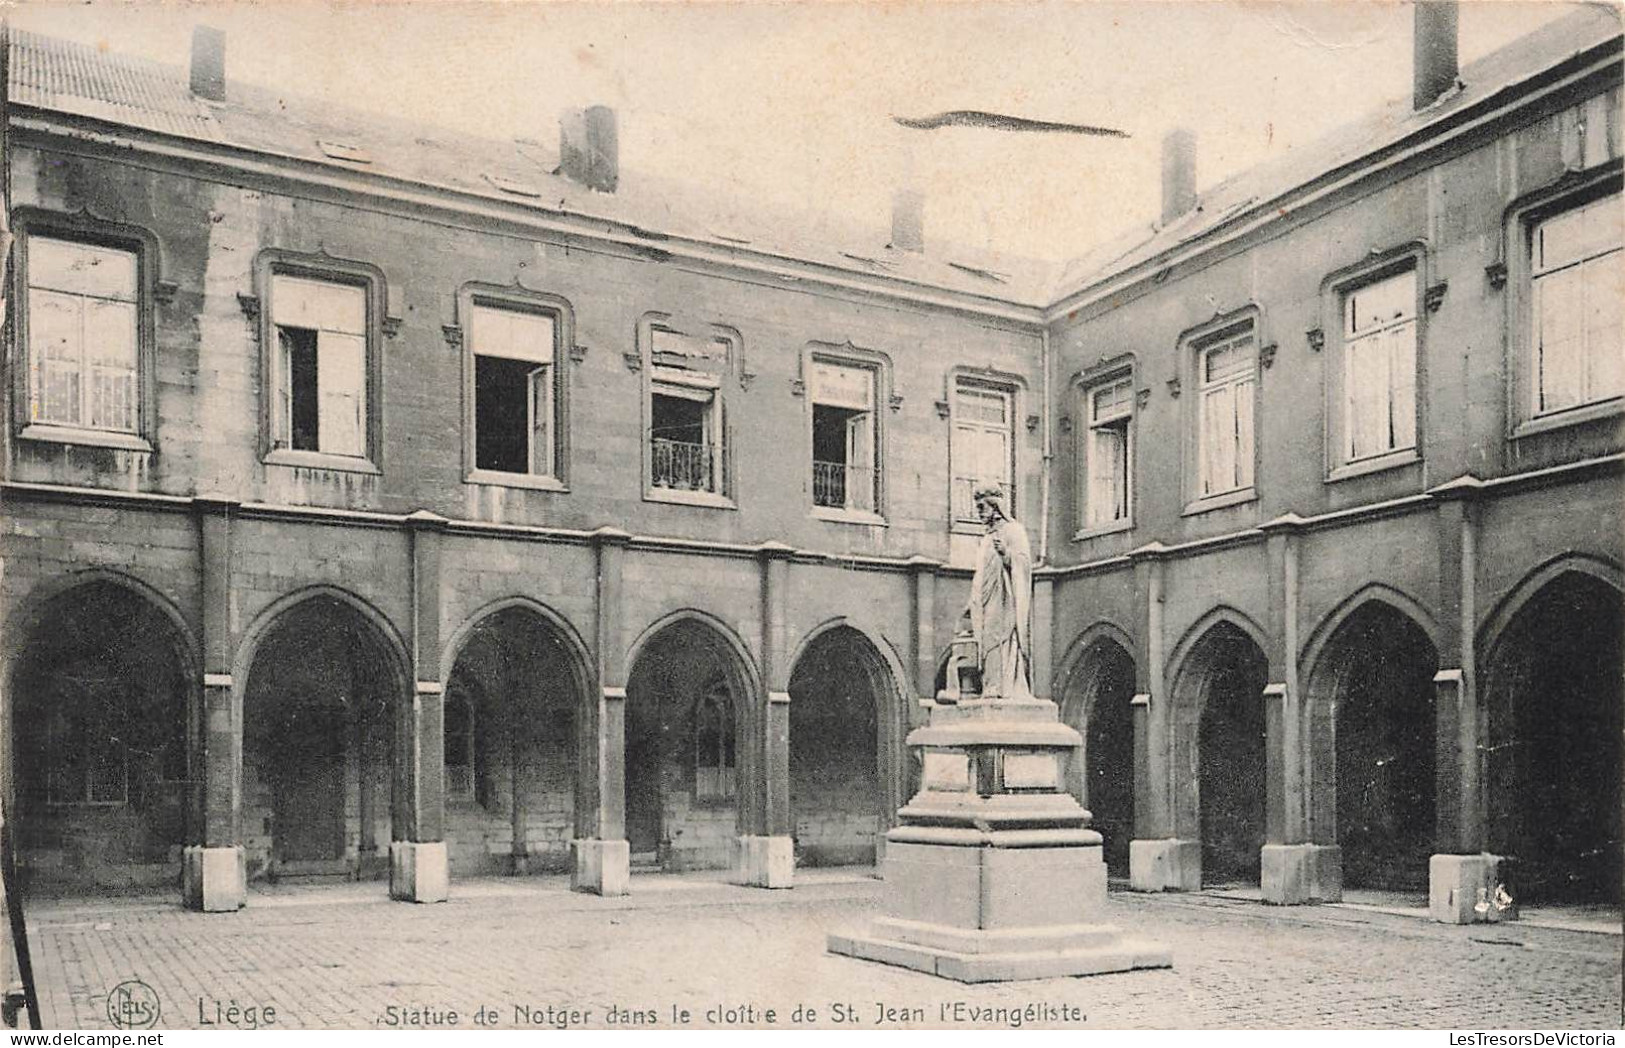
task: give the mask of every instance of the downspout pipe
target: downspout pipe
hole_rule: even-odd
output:
[[[1042,431],[1042,467],[1040,479],[1040,530],[1038,564],[1048,564],[1049,535],[1052,529],[1049,513],[1053,451],[1051,388],[1052,354],[1050,329],[1047,324],[1041,328],[1041,393],[1042,401],[1040,412]]]

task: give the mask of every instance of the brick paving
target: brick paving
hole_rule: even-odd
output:
[[[657,1026],[674,1025],[673,1006],[689,1010],[693,1027],[729,1025],[728,1008],[739,1025],[767,1026],[765,1009],[774,1009],[777,1027],[790,1028],[797,1005],[817,1009],[816,1027],[836,1027],[836,1004],[853,1006],[856,1028],[1009,1024],[972,1019],[969,1007],[1075,1007],[1085,1022],[1024,1022],[1109,1028],[1408,1027],[1467,1029],[1620,1027],[1621,937],[1607,934],[1513,924],[1456,928],[1354,907],[1271,908],[1249,901],[1202,896],[1112,894],[1110,920],[1173,945],[1174,970],[970,987],[823,952],[829,930],[860,927],[878,910],[882,885],[873,879],[824,875],[785,893],[739,888],[696,877],[638,877],[628,898],[606,899],[570,893],[561,878],[457,881],[451,902],[427,907],[390,902],[381,883],[257,889],[247,909],[227,916],[189,913],[162,899],[52,901],[33,904],[28,916],[48,1027],[107,1028],[106,995],[117,983],[137,978],[155,989],[163,1010],[159,1027],[196,1027],[251,1007],[259,1024],[272,1008],[276,1027],[368,1027],[386,1025],[390,1007],[458,1013],[458,1027],[473,1028],[476,1010],[489,1004],[501,1028],[548,1022],[547,1009],[576,1011],[579,1026],[610,1026],[611,1009],[650,1012]],[[879,1016],[876,1003],[924,1011]]]

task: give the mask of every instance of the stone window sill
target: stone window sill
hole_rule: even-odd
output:
[[[19,434],[19,439],[33,441],[124,450],[151,454],[154,450],[150,442],[135,434],[87,429],[48,423],[34,423],[24,427]]]
[[[1421,457],[1415,448],[1408,448],[1378,456],[1346,463],[1336,467],[1329,472],[1325,482],[1330,483],[1399,468],[1420,462]]]
[[[477,485],[484,485],[553,492],[568,492],[568,487],[559,478],[549,475],[523,474],[492,470],[474,469],[464,477],[464,484]]]
[[[1510,435],[1514,439],[1520,438],[1614,416],[1625,413],[1625,400],[1617,397],[1608,400],[1576,407],[1526,420],[1517,425]]]
[[[867,511],[842,509],[830,507],[814,507],[809,514],[815,519],[830,522],[884,527],[888,524],[883,516]]]
[[[1258,497],[1256,488],[1245,488],[1196,500],[1187,504],[1181,513],[1182,517],[1197,515],[1214,510],[1240,505],[1255,501]]]
[[[284,449],[275,449],[265,456],[264,463],[268,465],[380,475],[382,471],[369,459],[318,452]]]
[[[1134,526],[1132,518],[1125,519],[1079,529],[1072,537],[1072,542],[1083,541],[1107,535],[1120,533],[1132,530]]]
[[[711,492],[661,488],[654,488],[646,491],[644,495],[644,501],[697,507],[721,509],[737,509],[733,500],[723,495]]]

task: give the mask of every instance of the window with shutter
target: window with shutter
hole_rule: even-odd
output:
[[[277,336],[273,441],[277,447],[354,458],[368,458],[368,314],[365,287],[276,273],[271,282],[271,321]]]
[[[1621,300],[1625,295],[1625,272],[1621,266],[1622,220],[1620,194],[1614,193],[1538,222],[1530,229],[1531,413],[1536,418],[1625,395],[1625,363],[1622,359]]]

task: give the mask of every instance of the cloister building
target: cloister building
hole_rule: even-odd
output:
[[[728,869],[742,884],[786,888],[804,866],[872,863],[917,773],[903,741],[937,691],[979,533],[968,495],[978,481],[1003,484],[1035,540],[1034,684],[1087,739],[1069,780],[1096,818],[1113,872],[1141,891],[1251,881],[1276,904],[1339,899],[1346,885],[1426,892],[1438,920],[1473,921],[1497,884],[1518,901],[1620,901],[1622,691],[1621,25],[1616,10],[1585,8],[1458,70],[1451,5],[1419,5],[1416,92],[1315,145],[1196,193],[1194,136],[1167,138],[1162,215],[1061,267],[927,243],[917,194],[901,191],[890,237],[831,245],[619,165],[613,111],[574,111],[546,136],[499,141],[278,96],[227,77],[223,37],[200,29],[188,71],[14,30],[9,37],[4,167],[11,233],[0,590],[5,801],[31,891],[176,885],[190,906],[232,911],[259,877],[387,877],[396,898],[434,901],[469,874],[569,871],[581,890],[624,893],[630,869]]]

